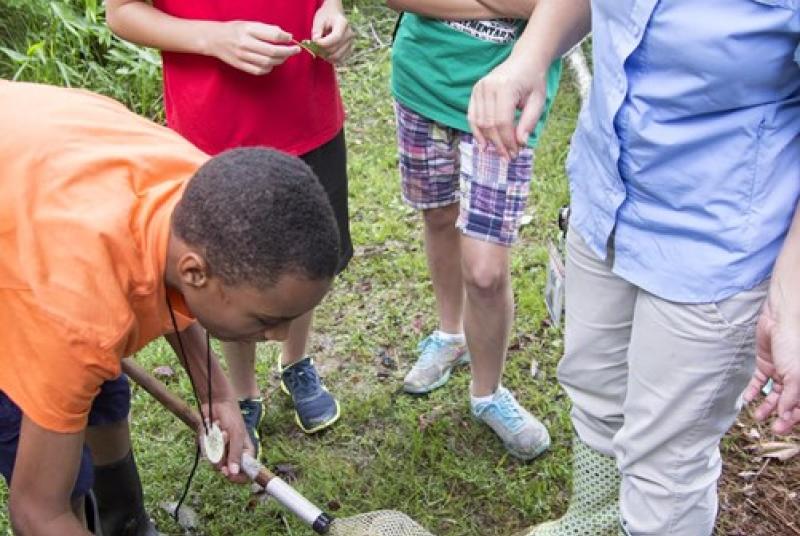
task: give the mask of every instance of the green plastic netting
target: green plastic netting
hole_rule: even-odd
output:
[[[347,518],[335,519],[328,534],[332,536],[434,536],[402,512],[390,510],[382,510],[357,515]]]

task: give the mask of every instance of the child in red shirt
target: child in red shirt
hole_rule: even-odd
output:
[[[209,154],[240,146],[269,146],[301,157],[314,170],[328,194],[340,228],[340,272],[352,257],[347,198],[346,152],[343,129],[344,113],[333,67],[348,55],[354,35],[345,17],[341,0],[297,0],[290,2],[275,2],[154,0],[151,5],[143,0],[108,0],[107,19],[112,31],[127,40],[162,50],[164,66],[164,91],[168,125]],[[294,400],[297,424],[308,434],[330,426],[339,416],[339,404],[323,385],[305,348],[314,312],[310,312],[292,323],[288,339],[283,343],[281,363],[282,387]],[[263,407],[254,373],[255,344],[227,343],[223,346],[229,366],[231,381],[239,397],[243,415],[254,444],[258,444],[257,430]],[[311,39],[322,49],[322,58],[298,46],[300,41]]]

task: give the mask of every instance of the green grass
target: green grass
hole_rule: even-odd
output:
[[[390,65],[389,40],[395,17],[377,0],[356,0],[345,3],[359,35],[352,61],[339,72],[347,109],[352,231],[357,253],[318,312],[311,347],[329,386],[342,402],[342,419],[333,429],[311,437],[301,434],[293,423],[292,409],[278,388],[277,345],[263,345],[257,369],[267,406],[262,432],[265,459],[271,468],[289,465],[297,478],[292,483],[309,498],[339,517],[384,508],[403,510],[439,536],[502,535],[562,513],[567,503],[570,471],[568,401],[556,381],[555,368],[562,351],[561,332],[549,326],[543,302],[547,240],[557,238],[556,219],[558,208],[569,200],[564,164],[580,101],[567,70],[545,134],[536,153],[536,168],[529,206],[532,222],[522,228],[511,266],[517,310],[504,381],[524,404],[547,423],[554,441],[551,451],[529,464],[510,459],[495,436],[468,416],[468,371],[458,371],[446,386],[427,397],[411,397],[400,393],[401,378],[414,360],[417,341],[436,325],[433,298],[421,244],[420,217],[400,201],[392,103],[388,88]],[[113,39],[104,24],[102,3],[95,0],[0,0],[0,77],[93,89],[123,101],[136,112],[157,120],[163,119],[158,54]],[[194,456],[194,436],[142,391],[134,389],[132,418],[134,445],[144,483],[147,506],[164,534],[183,534],[159,505],[178,499]],[[232,486],[202,464],[187,502],[200,515],[199,533],[212,535],[311,534],[273,501],[254,500],[246,486]],[[745,500],[724,492],[719,533],[736,534],[737,514]],[[158,341],[136,356],[148,369],[166,363],[177,368],[176,360],[166,345]],[[722,445],[733,461],[745,440],[734,432]],[[188,400],[191,394],[185,374],[170,379],[169,386]],[[10,533],[6,510],[0,508],[0,534]],[[381,365],[382,355],[389,355],[398,366],[388,370]],[[725,484],[730,491],[741,486],[734,473]],[[7,502],[7,487],[0,483],[0,505]],[[534,379],[529,373],[533,359],[540,370]]]
[[[545,278],[546,240],[556,236],[556,210],[568,200],[564,162],[579,103],[567,74],[538,153],[529,210],[534,220],[523,228],[512,266],[517,312],[504,382],[517,394],[521,402],[546,422],[553,436],[553,450],[530,464],[511,459],[491,431],[471,420],[468,405],[468,372],[459,370],[447,386],[426,397],[410,397],[399,392],[402,376],[414,360],[415,347],[420,337],[435,326],[433,299],[421,244],[419,215],[401,204],[391,99],[388,89],[390,54],[388,43],[395,16],[375,2],[349,7],[360,36],[353,60],[340,74],[347,109],[352,228],[356,251],[354,259],[318,312],[312,347],[329,386],[342,402],[342,419],[332,430],[308,438],[294,426],[291,408],[276,386],[277,345],[263,346],[257,370],[268,406],[263,427],[264,453],[271,467],[287,462],[297,469],[296,488],[339,517],[382,508],[401,509],[438,535],[501,535],[556,515],[565,508],[568,487],[570,430],[567,401],[555,379],[555,367],[562,350],[560,332],[548,326],[542,295]],[[129,60],[139,54],[111,39],[103,46],[102,18],[84,20],[87,29],[73,36],[53,15],[52,6],[46,5],[39,19],[19,13],[15,23],[30,25],[24,32],[11,24],[2,44],[12,44],[25,57],[8,54],[0,69],[4,75],[59,84],[84,85],[121,99],[149,117],[162,117],[151,88],[159,86],[156,74],[139,72],[130,84],[129,73],[116,71],[108,54],[116,50]],[[158,504],[178,499],[194,455],[193,436],[138,388],[133,399],[133,436],[148,506],[163,533],[182,533]],[[311,534],[273,501],[252,501],[247,487],[231,486],[205,466],[200,467],[187,502],[200,514],[202,534]],[[139,354],[138,360],[148,367],[177,362],[164,343],[155,343]],[[64,78],[56,60],[74,67],[86,58],[109,76]],[[385,351],[399,366],[385,377],[381,375],[380,354]],[[172,379],[170,386],[189,399],[188,381]],[[529,376],[533,359],[540,363],[537,378]],[[6,516],[0,512],[0,533],[9,530]],[[39,51],[25,48],[45,41]],[[0,503],[7,498],[2,487]]]

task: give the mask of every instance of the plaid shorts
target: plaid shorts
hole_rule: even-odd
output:
[[[400,170],[402,181],[402,194],[405,202],[419,210],[437,208],[460,202],[460,209],[456,226],[464,235],[507,246],[515,241],[526,206],[533,169],[533,149],[522,148],[517,158],[509,161],[504,159],[490,146],[482,152],[471,134],[439,124],[420,115],[395,101]]]

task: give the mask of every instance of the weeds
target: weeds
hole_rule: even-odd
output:
[[[569,451],[571,432],[567,400],[555,380],[555,368],[562,351],[561,333],[548,325],[542,299],[547,255],[545,242],[555,236],[558,208],[569,199],[563,165],[580,103],[567,74],[536,156],[536,171],[529,206],[530,224],[523,227],[511,262],[517,311],[504,382],[552,430],[553,450],[531,464],[510,460],[494,435],[468,418],[468,373],[458,370],[448,385],[425,397],[409,397],[398,392],[403,375],[413,361],[416,342],[435,325],[433,299],[422,248],[419,216],[400,202],[391,95],[388,89],[391,33],[396,16],[376,0],[346,2],[358,38],[351,61],[339,70],[347,110],[352,229],[356,256],[318,312],[310,348],[328,384],[342,402],[342,419],[331,430],[309,438],[294,426],[291,407],[278,389],[277,346],[262,346],[257,369],[267,408],[262,430],[264,456],[270,466],[292,476],[294,485],[323,507],[341,516],[383,508],[402,509],[440,536],[507,535],[527,525],[558,515],[566,506],[570,474]],[[163,118],[158,54],[117,40],[103,24],[103,6],[96,0],[0,0],[0,77],[93,89],[122,101],[139,113],[159,120]],[[782,516],[797,519],[796,492],[797,466],[770,464],[768,477],[741,485],[762,467],[747,456],[747,439],[738,426],[725,442],[727,466],[722,497],[720,534],[757,536],[789,526]],[[192,435],[138,388],[134,390],[132,418],[134,444],[145,488],[147,506],[164,534],[183,533],[160,506],[179,495],[194,451]],[[227,485],[206,466],[201,467],[188,501],[199,515],[204,535],[310,534],[276,503],[251,497],[248,488]],[[138,360],[148,368],[177,362],[168,346],[158,341],[139,354]],[[177,375],[168,380],[172,389],[190,399],[189,381]],[[0,508],[0,534],[10,531],[5,510]],[[0,483],[0,505],[7,501],[7,489]],[[538,362],[538,374],[531,378],[531,360]],[[757,507],[767,500],[772,508]]]
[[[153,119],[161,120],[163,116],[161,97],[160,56],[156,51],[135,46],[114,37],[104,22],[104,6],[97,0],[4,0],[6,5],[2,16],[5,30],[0,48],[0,75],[8,79],[90,89],[122,101],[136,112]]]

